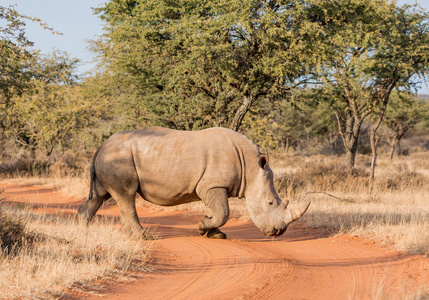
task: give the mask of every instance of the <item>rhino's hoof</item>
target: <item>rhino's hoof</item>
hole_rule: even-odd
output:
[[[144,233],[142,236],[143,239],[146,240],[154,240],[155,238],[151,235],[147,233]]]
[[[226,239],[227,237],[227,235],[219,230],[220,229],[216,228],[208,231],[206,236],[207,238],[218,239]]]
[[[141,230],[137,231],[131,232],[134,239],[152,240],[156,239],[153,236],[145,231],[139,231]]]

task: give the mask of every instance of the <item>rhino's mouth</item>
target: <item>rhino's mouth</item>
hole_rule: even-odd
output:
[[[280,228],[278,228],[274,227],[271,231],[266,232],[265,235],[272,236],[279,236],[283,234],[286,230],[288,225],[284,224],[285,225]]]

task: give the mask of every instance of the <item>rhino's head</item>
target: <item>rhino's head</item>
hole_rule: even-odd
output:
[[[274,236],[279,236],[283,234],[290,223],[294,222],[304,214],[311,203],[307,201],[303,206],[295,210],[288,208],[288,201],[282,201],[277,194],[274,188],[273,179],[273,173],[268,164],[268,158],[264,154],[260,154],[256,162],[250,162],[258,165],[249,166],[249,171],[246,179],[247,183],[246,192],[246,204],[251,218],[254,223],[265,235]]]

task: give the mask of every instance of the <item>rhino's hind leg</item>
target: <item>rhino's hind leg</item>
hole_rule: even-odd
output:
[[[92,198],[88,198],[79,206],[78,211],[78,215],[79,223],[86,225],[90,222],[96,213],[103,203],[105,201],[111,197],[111,196],[96,177],[94,180],[94,189],[92,194]]]
[[[223,226],[227,221],[229,216],[229,208],[227,192],[226,188],[214,188],[206,192],[202,199],[205,204],[205,215],[201,220],[199,224],[199,232],[201,235],[205,235],[209,238],[226,239],[226,234],[220,231],[219,227]]]
[[[136,209],[135,202],[135,195],[129,196],[124,197],[123,195],[115,194],[114,193],[113,197],[116,201],[119,207],[121,215],[122,221],[126,227],[128,227],[137,237],[142,238],[146,240],[153,240],[154,238],[148,233],[144,230],[140,223]]]
[[[102,196],[104,197],[93,195],[95,196],[91,199],[86,200],[79,206],[78,211],[78,215],[79,223],[86,225],[90,222],[98,210],[105,200],[107,200],[110,196],[111,195]]]

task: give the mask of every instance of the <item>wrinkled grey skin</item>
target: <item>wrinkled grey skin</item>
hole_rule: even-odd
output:
[[[227,222],[229,214],[228,197],[246,198],[247,207],[253,223],[266,235],[277,236],[283,234],[289,224],[299,218],[308,208],[309,202],[297,210],[288,209],[286,200],[283,204],[273,187],[273,174],[268,164],[268,160],[248,138],[234,131],[223,128],[214,128],[198,131],[179,131],[157,127],[136,131],[120,132],[108,138],[95,153],[91,165],[91,184],[89,197],[78,209],[79,219],[86,224],[91,220],[104,201],[111,197],[115,199],[119,207],[124,224],[136,233],[146,239],[152,238],[140,225],[135,206],[135,197],[138,192],[145,200],[158,205],[170,206],[197,201],[203,201],[205,205],[205,214],[199,223],[199,234],[212,238],[226,238],[226,235],[218,229]]]

